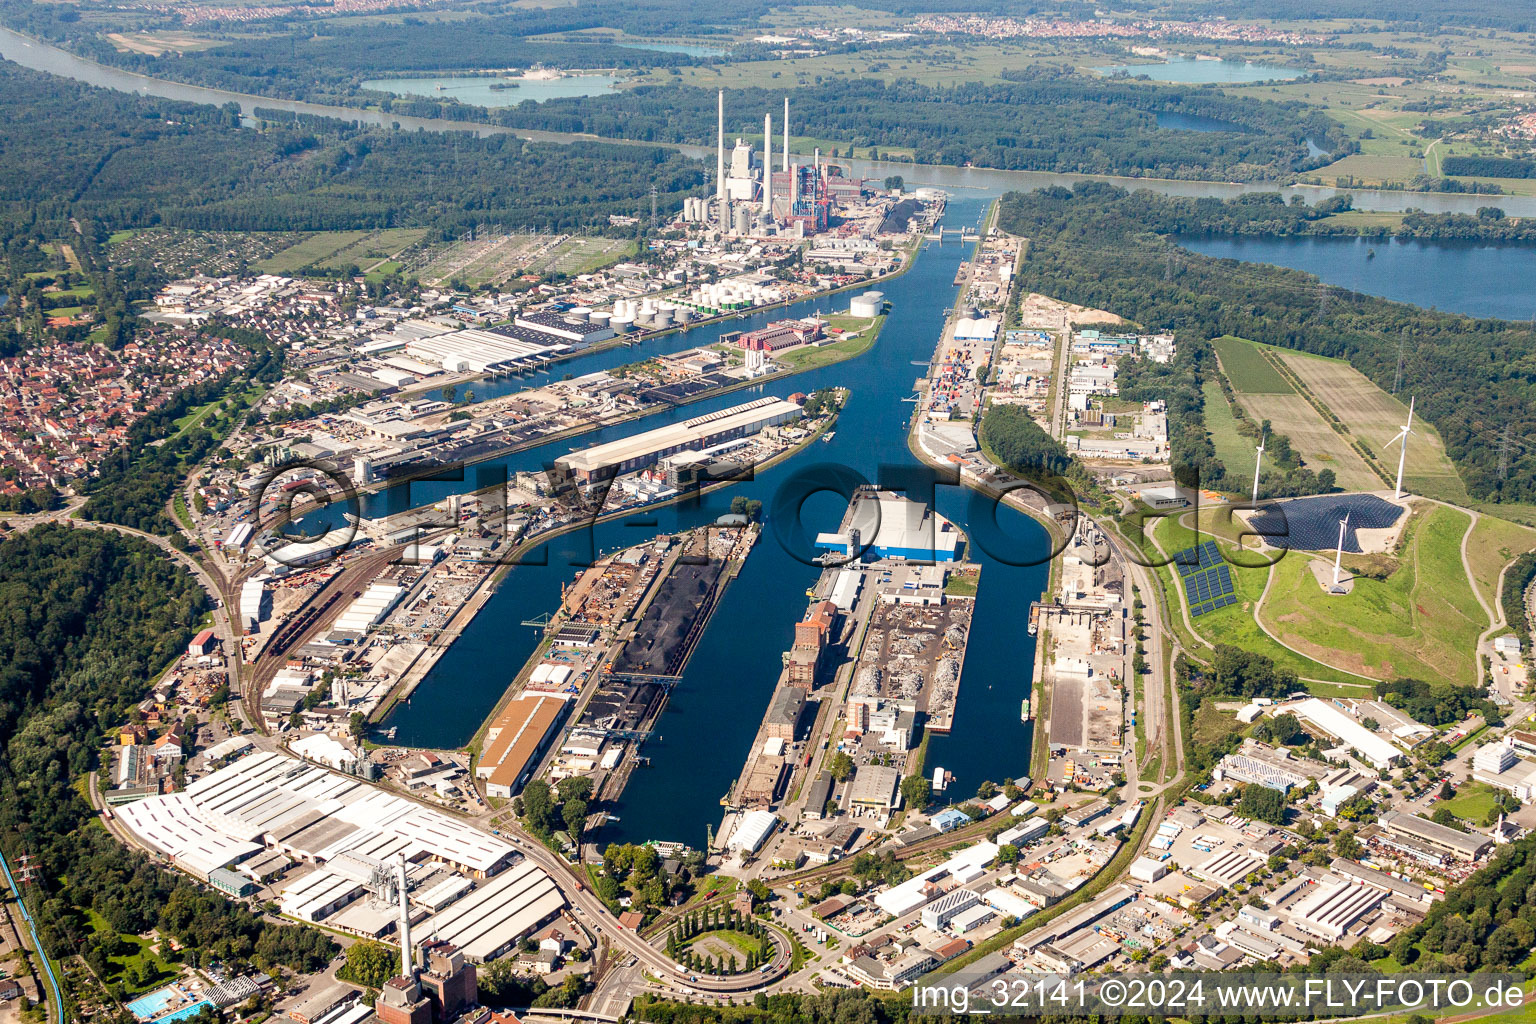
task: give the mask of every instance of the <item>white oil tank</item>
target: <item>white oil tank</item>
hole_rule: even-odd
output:
[[[882,292],[871,290],[853,298],[850,304],[850,315],[863,318],[873,318],[882,314],[884,306],[884,297]]]

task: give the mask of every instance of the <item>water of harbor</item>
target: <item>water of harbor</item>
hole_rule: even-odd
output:
[[[892,309],[880,339],[868,354],[829,367],[765,383],[763,393],[781,395],[839,384],[852,392],[830,443],[820,442],[755,479],[690,503],[655,510],[553,539],[512,571],[488,604],[387,724],[398,728],[396,743],[449,748],[467,741],[538,643],[539,631],[519,624],[557,607],[560,590],[594,554],[630,546],[658,533],[701,525],[725,513],[735,494],[760,499],[770,511],[767,531],[722,600],[644,751],[652,763],[635,771],[602,838],[606,841],[676,840],[699,846],[721,817],[720,801],[740,770],[781,669],[781,658],[820,570],[778,539],[787,529],[771,512],[775,495],[820,466],[836,466],[872,482],[896,481],[920,466],[905,444],[913,381],[922,376],[956,292],[953,282],[958,264],[975,246],[953,241],[929,244],[908,273],[882,285]],[[1029,604],[1041,595],[1047,573],[1044,565],[1017,567],[999,562],[1037,560],[1047,551],[1044,530],[1019,513],[1001,509],[987,551],[974,546],[971,555],[984,569],[952,736],[932,738],[928,762],[955,773],[954,799],[969,797],[983,780],[1026,776],[1032,727],[1019,721],[1019,703],[1029,692],[1034,643],[1026,628]],[[737,393],[485,464],[534,469],[568,450],[745,400],[756,392]],[[806,501],[800,519],[807,533],[834,528],[845,509],[844,499],[826,491]],[[947,485],[934,495],[939,510],[957,523],[993,513],[974,511],[972,493]],[[990,199],[969,196],[951,203],[945,221],[951,227],[975,224]],[[745,326],[738,321],[651,342],[670,351],[707,342],[720,331]],[[583,373],[636,355],[619,349],[562,365],[562,372]],[[415,484],[408,501],[415,506],[469,484]],[[832,307],[825,298],[761,316],[777,318]]]

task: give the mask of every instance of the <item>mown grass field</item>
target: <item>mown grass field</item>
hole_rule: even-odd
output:
[[[1489,815],[1497,807],[1497,795],[1493,787],[1484,783],[1470,780],[1463,783],[1451,799],[1436,804],[1437,808],[1444,807],[1450,810],[1452,814],[1471,825],[1481,826]]]
[[[1460,559],[1461,540],[1471,522],[1468,513],[1437,505],[1409,523],[1398,568],[1384,580],[1357,577],[1351,593],[1341,596],[1325,594],[1308,564],[1314,559],[1299,552],[1290,554],[1274,567],[1275,579],[1259,615],[1265,626],[1287,644],[1322,662],[1356,673],[1382,679],[1400,677],[1473,683],[1476,675],[1475,642],[1488,621],[1467,580]]]
[[[857,336],[818,347],[802,347],[784,353],[775,358],[797,371],[811,369],[847,359],[864,353],[873,345],[884,325],[886,317],[880,316],[872,320],[845,316],[830,316],[826,318],[832,326],[848,330],[860,330]]]
[[[1227,644],[1270,657],[1280,667],[1295,671],[1302,679],[1321,680],[1327,683],[1369,685],[1362,679],[1287,649],[1264,632],[1255,618],[1255,610],[1264,591],[1270,570],[1259,566],[1274,557],[1272,553],[1261,555],[1253,551],[1239,552],[1232,541],[1218,539],[1218,545],[1230,561],[1237,562],[1230,568],[1238,602],[1191,620],[1198,639],[1207,645]],[[1200,541],[1211,539],[1211,533],[1202,532],[1198,535],[1178,517],[1168,517],[1149,527],[1164,552],[1170,556]],[[1172,566],[1164,565],[1156,570],[1178,633],[1184,634],[1182,609],[1186,607],[1182,584]],[[1203,532],[1207,523],[1213,524],[1220,513],[1218,509],[1199,514]],[[1365,691],[1352,686],[1348,689],[1331,691],[1359,695]],[[1229,526],[1219,531],[1223,535],[1231,533],[1233,528]]]
[[[1485,514],[1480,516],[1467,543],[1467,559],[1475,582],[1485,601],[1493,606],[1499,599],[1498,579],[1503,568],[1521,554],[1536,548],[1536,530]]]
[[[1246,472],[1251,482],[1251,470],[1255,454],[1252,441],[1237,432],[1237,422],[1223,392],[1217,384],[1208,382],[1203,387],[1205,424],[1217,456],[1227,468],[1228,473],[1239,476]]]
[[[1395,478],[1399,449],[1386,446],[1408,418],[1407,404],[1385,392],[1345,361],[1285,350],[1275,350],[1308,391],[1344,423],[1350,432],[1363,441],[1389,476]],[[1469,503],[1469,496],[1435,429],[1422,419],[1415,420],[1405,472],[1405,486],[1415,493],[1461,505]]]
[[[366,231],[328,231],[311,234],[296,244],[263,260],[257,265],[263,272],[286,275],[295,273],[306,267],[327,259],[344,249],[360,241],[372,232]]]
[[[1212,340],[1221,368],[1235,391],[1241,395],[1262,394],[1293,394],[1294,389],[1268,361],[1254,343],[1230,335]]]

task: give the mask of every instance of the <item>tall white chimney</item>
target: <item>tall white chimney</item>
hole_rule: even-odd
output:
[[[414,977],[414,959],[412,942],[405,855],[402,853],[397,855],[397,863],[400,909],[399,929],[401,942],[401,976],[410,979]]]
[[[765,114],[764,131],[763,189],[762,212],[765,218],[772,216],[772,180],[773,166],[771,156],[771,142],[772,138],[771,113]]]
[[[725,174],[724,133],[724,92],[722,88],[718,94],[717,143],[717,194],[720,210],[720,223],[724,229],[728,222],[729,212]]]
[[[790,135],[789,112],[789,100],[787,95],[784,100],[783,149],[783,169],[786,173],[790,171]]]

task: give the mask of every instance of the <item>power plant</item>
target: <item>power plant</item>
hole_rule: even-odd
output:
[[[685,200],[682,213],[684,222],[711,224],[723,234],[742,236],[780,236],[807,237],[827,230],[836,201],[857,202],[864,194],[863,180],[843,177],[839,168],[823,164],[818,148],[810,166],[790,161],[789,99],[784,100],[782,170],[774,171],[772,147],[773,129],[771,112],[763,114],[763,155],[760,164],[751,145],[738,136],[728,158],[726,150],[725,92],[720,90],[717,100],[717,145],[715,202],[693,199]]]

